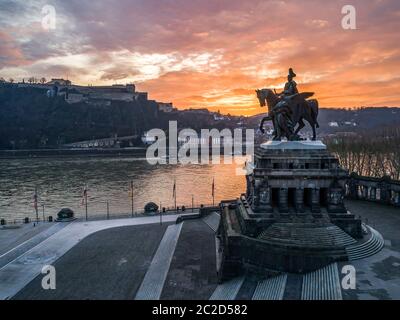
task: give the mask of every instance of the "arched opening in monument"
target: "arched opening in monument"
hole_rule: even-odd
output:
[[[328,189],[326,188],[321,188],[320,191],[320,205],[326,207],[328,202]]]
[[[311,195],[312,189],[310,188],[304,188],[304,198],[303,203],[304,201],[304,206],[308,209],[312,208],[311,207]]]
[[[279,202],[279,188],[272,188],[272,205],[273,207],[277,207]]]
[[[288,205],[289,209],[295,208],[295,198],[296,188],[289,188],[288,191]]]

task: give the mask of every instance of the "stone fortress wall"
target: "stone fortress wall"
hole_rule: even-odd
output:
[[[148,100],[148,93],[136,91],[136,87],[133,83],[122,85],[124,84],[118,84],[103,86],[91,86],[93,85],[84,86],[72,84],[72,81],[61,79],[53,79],[46,83],[17,83],[18,87],[23,88],[25,87],[43,89],[47,90],[48,96],[56,95],[65,97],[65,101],[71,104],[85,102],[90,104],[103,105],[110,105],[112,101],[118,101],[131,102],[140,99],[146,101]],[[167,112],[171,112],[175,110],[172,103],[157,102],[160,111]]]

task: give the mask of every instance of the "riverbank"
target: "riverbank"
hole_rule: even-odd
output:
[[[75,148],[53,149],[37,149],[15,150],[0,150],[0,159],[13,159],[36,158],[45,158],[67,156],[109,157],[128,156],[146,156],[147,147],[129,147],[127,148]],[[233,147],[231,145],[226,153],[228,155],[246,155],[248,151],[245,144],[238,147]],[[225,155],[224,145],[215,145],[211,144],[205,147],[209,155],[214,154]],[[204,149],[204,146],[198,144],[197,154],[201,155]],[[166,145],[165,156],[169,154],[170,147]],[[179,148],[177,148],[175,152],[179,153]],[[248,148],[250,151],[252,146]]]
[[[81,148],[71,149],[38,149],[16,150],[0,150],[0,159],[9,159],[32,158],[46,158],[50,157],[73,156],[105,157],[110,156],[114,157],[117,156],[140,156],[146,154],[146,147],[132,147],[130,148],[91,148],[85,149]]]

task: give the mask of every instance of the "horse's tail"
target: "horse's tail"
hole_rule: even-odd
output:
[[[311,110],[312,119],[314,120],[317,128],[319,128],[319,124],[317,120],[319,109],[318,101],[315,99],[310,99],[312,100],[307,100],[307,102]]]

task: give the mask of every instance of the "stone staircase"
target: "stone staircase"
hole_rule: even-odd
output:
[[[225,282],[217,286],[217,287],[209,299],[210,300],[234,300],[236,297],[244,281],[245,277],[243,275],[242,277],[238,277]]]
[[[356,240],[334,224],[318,225],[303,223],[275,223],[259,234],[258,239],[274,242],[278,242],[290,245],[291,244],[299,246],[326,247],[338,247],[342,248],[356,243]]]
[[[302,300],[342,300],[342,294],[338,268],[337,263],[333,263],[325,267],[303,275],[301,287],[298,298]],[[270,278],[259,280],[256,285],[254,291],[247,298],[254,300],[284,300],[286,286],[289,285],[288,274],[282,274]],[[246,279],[246,276],[240,276],[218,285],[209,300],[233,300],[237,299],[238,294]]]
[[[301,300],[342,300],[342,296],[341,292],[340,281],[336,262],[318,270],[308,273],[303,276],[303,281],[301,295]]]
[[[261,281],[259,281],[252,297],[252,300],[282,300],[283,298],[287,280],[287,273],[282,275],[277,276]]]
[[[368,257],[377,253],[384,247],[384,240],[380,233],[371,227],[367,227],[371,233],[371,237],[365,242],[347,247],[346,250],[348,257],[349,261],[361,259]]]

